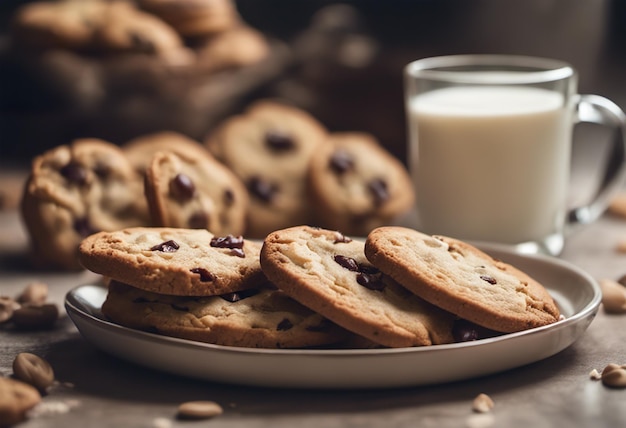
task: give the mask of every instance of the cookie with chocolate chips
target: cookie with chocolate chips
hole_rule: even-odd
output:
[[[359,132],[338,132],[330,134],[326,144],[317,149],[312,158],[310,170],[310,187],[315,210],[321,225],[327,228],[340,230],[347,234],[364,236],[376,227],[389,224],[410,210],[414,202],[414,194],[410,177],[403,164],[385,150],[371,134]]]
[[[482,327],[499,332],[509,333],[550,324],[559,320],[559,310],[551,296],[541,284],[525,273],[511,265],[495,259],[470,244],[448,237],[427,235],[415,230],[401,227],[381,227],[371,231],[366,240],[365,253],[369,261],[408,289],[428,302]]]
[[[261,253],[261,266],[268,279],[291,297],[341,326],[371,341],[387,347],[404,347],[448,343],[454,342],[452,332],[454,316],[420,299],[371,264],[365,257],[363,241],[353,240],[335,231],[303,226],[274,231],[265,239]]]
[[[122,150],[131,163],[139,173],[143,175],[150,164],[154,155],[158,152],[163,151],[171,152],[176,154],[194,157],[202,157],[206,156],[208,152],[204,146],[198,141],[178,132],[172,131],[158,131],[153,133],[143,134],[128,141],[121,145]]]
[[[161,19],[136,7],[132,2],[109,2],[104,14],[104,18],[94,32],[94,48],[105,53],[140,54],[168,59],[173,62],[178,62],[182,64],[190,64],[194,57],[191,51],[186,47],[182,38],[173,28]]]
[[[217,236],[204,229],[191,229],[138,227],[108,232],[101,232],[90,236],[83,240],[79,248],[79,260],[85,268],[109,278],[126,283],[141,289],[161,294],[189,296],[204,296],[224,294],[257,287],[266,281],[259,263],[260,244],[234,235]]]
[[[106,299],[102,306],[102,313],[112,321],[127,327],[180,338],[228,346],[263,348],[298,348],[328,345],[344,340],[348,333],[328,320],[292,299],[282,292],[268,286],[224,295],[199,297],[189,296],[174,296],[153,293],[114,281],[110,283]]]
[[[77,257],[78,246],[83,238],[95,232],[114,230],[132,226],[148,225],[149,221],[143,189],[143,181],[118,147],[112,143],[95,139],[80,139],[69,144],[56,147],[35,158],[21,198],[21,214],[30,239],[34,263],[42,267],[68,269],[81,269]]]
[[[244,233],[248,204],[248,193],[238,177],[208,153],[186,153],[178,151],[178,155],[171,152],[159,152],[154,155],[145,175],[145,192],[154,226],[197,229],[207,229],[217,235],[233,234],[238,235]]]
[[[205,141],[207,148],[239,177],[247,188],[250,196],[247,237],[263,239],[270,231],[301,224],[312,224],[312,207],[308,197],[307,178],[311,157],[327,137],[327,131],[323,125],[305,111],[291,106],[267,100],[261,100],[253,104],[243,114],[227,118]]]
[[[80,51],[87,51],[93,48],[94,31],[103,22],[106,11],[109,7],[107,2],[101,1],[37,1],[24,3],[17,9],[12,19],[10,28],[13,42],[20,47],[39,50],[50,49],[70,49]]]

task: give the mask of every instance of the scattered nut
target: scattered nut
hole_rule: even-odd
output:
[[[53,383],[55,378],[53,369],[47,361],[36,355],[31,353],[20,353],[15,358],[13,362],[13,371],[16,378],[25,382],[35,387],[41,392],[45,392]]]
[[[1,426],[10,426],[24,421],[27,417],[27,412],[38,404],[41,400],[41,396],[37,389],[30,385],[21,381],[9,378],[0,377],[0,420]]]
[[[34,282],[27,285],[23,291],[17,296],[16,301],[24,305],[28,304],[35,305],[39,306],[45,304],[48,297],[48,285],[44,283],[40,282]]]
[[[205,419],[217,416],[223,414],[223,409],[219,404],[212,401],[189,401],[179,405],[177,416],[180,419]]]
[[[494,408],[495,404],[494,402],[487,394],[481,393],[473,399],[472,409],[474,412],[481,413],[486,413],[490,411]]]
[[[626,388],[626,365],[618,365],[613,363],[606,366],[602,373],[601,378],[604,385],[609,387],[616,388]]]
[[[43,329],[52,327],[58,318],[59,314],[58,307],[54,304],[46,304],[38,306],[25,305],[14,311],[12,319],[13,322],[17,328],[30,330],[39,329]]]
[[[607,313],[619,314],[626,313],[626,288],[618,282],[610,279],[602,279],[600,282],[602,293],[602,302],[604,309]]]
[[[614,371],[624,367],[614,363],[609,363],[603,370],[601,374],[603,376],[608,373]]]

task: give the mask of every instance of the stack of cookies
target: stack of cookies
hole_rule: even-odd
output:
[[[26,4],[18,8],[11,20],[10,32],[12,47],[34,54],[59,50],[75,53],[88,58],[99,58],[108,60],[123,55],[136,55],[153,57],[168,65],[196,67],[204,72],[241,67],[259,62],[269,54],[269,43],[263,35],[244,22],[232,0],[48,0],[40,0]]]
[[[162,228],[130,228],[125,230],[95,234],[85,239],[80,246],[80,259],[85,267],[110,279],[108,296],[102,307],[102,312],[115,322],[130,327],[187,339],[230,346],[274,348],[291,348],[326,345],[342,340],[346,335],[345,331],[311,310],[293,300],[270,284],[262,273],[259,262],[260,244],[232,236],[217,237],[205,230]]]
[[[134,228],[91,235],[80,244],[80,261],[87,268],[109,279],[109,292],[101,311],[111,320],[125,326],[172,336],[230,346],[284,348],[319,347],[402,347],[425,346],[473,340],[547,325],[560,320],[559,309],[544,287],[526,274],[510,265],[494,259],[469,244],[451,238],[430,236],[402,227],[381,227],[372,231],[365,240],[353,239],[337,231],[306,226],[296,226],[271,232],[261,244],[230,235],[217,237],[204,230],[165,228]]]
[[[22,216],[31,239],[34,261],[45,268],[80,269],[76,254],[80,241],[92,233],[139,226],[205,229],[218,236],[230,234],[261,240],[275,230],[303,224],[341,230],[348,234],[364,236],[375,227],[391,223],[411,208],[414,198],[411,181],[404,166],[370,135],[360,132],[330,132],[306,111],[276,101],[262,100],[254,103],[241,114],[227,118],[203,143],[178,133],[166,131],[143,135],[118,146],[102,140],[82,139],[49,150],[35,158],[22,198]]]

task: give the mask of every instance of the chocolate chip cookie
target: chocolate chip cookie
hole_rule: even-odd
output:
[[[143,175],[150,164],[154,154],[160,151],[166,151],[181,155],[196,157],[202,157],[206,156],[208,152],[204,146],[199,142],[181,133],[173,131],[160,131],[158,132],[144,134],[128,141],[121,145],[122,150],[128,159],[138,172]]]
[[[13,17],[11,24],[11,33],[15,44],[31,49],[68,49],[80,51],[92,50],[93,46],[94,29],[102,23],[108,3],[103,1],[38,1],[25,4],[18,9]]]
[[[85,268],[109,278],[155,293],[188,296],[204,296],[224,294],[257,287],[266,281],[259,263],[260,243],[245,240],[240,236],[217,236],[204,229],[150,228],[138,227],[108,232],[100,232],[84,239],[79,248],[79,260]]]
[[[417,297],[371,264],[365,257],[363,241],[353,240],[338,232],[305,226],[298,226],[273,232],[265,239],[261,253],[261,265],[267,277],[279,288],[296,300],[348,330],[384,346],[393,347],[404,347],[448,343],[453,341],[452,330],[454,317]]]
[[[414,193],[410,177],[404,166],[383,147],[379,143],[371,134],[360,132],[336,132],[329,135],[328,142],[317,149],[312,158],[309,177],[313,204],[321,226],[342,231],[347,234],[365,236],[376,227],[389,224],[410,210],[414,202]]]
[[[233,234],[238,235],[244,233],[248,204],[248,195],[245,188],[238,178],[226,167],[215,159],[207,151],[202,155],[165,152],[158,152],[153,156],[151,164],[146,170],[145,183],[145,193],[147,198],[153,225],[158,226],[197,229],[207,229],[217,235]]]
[[[312,224],[312,208],[308,197],[307,178],[311,157],[327,137],[327,130],[323,125],[305,111],[291,106],[268,100],[261,100],[253,104],[242,114],[226,119],[206,140],[206,146],[215,156],[235,172],[247,187],[250,197],[247,237],[263,239],[270,231],[301,224]]]
[[[105,10],[103,18],[94,31],[94,46],[99,50],[106,53],[139,53],[153,55],[167,55],[183,50],[184,46],[183,40],[177,32],[160,18],[136,8],[131,2],[110,2]]]
[[[113,321],[127,327],[192,340],[222,345],[258,348],[300,348],[334,344],[344,339],[348,333],[331,322],[290,298],[280,290],[266,287],[217,296],[199,297],[170,296],[148,292],[113,280],[109,286],[107,297],[102,306],[102,313]]]
[[[262,33],[247,25],[240,25],[234,28],[224,31],[209,38],[198,44],[197,48],[198,54],[198,64],[204,70],[211,72],[215,72],[220,70],[233,69],[249,66],[257,63],[268,57],[270,53],[270,47],[266,38]]]
[[[21,214],[29,236],[35,265],[65,269],[80,269],[76,251],[82,239],[92,233],[150,224],[143,189],[143,180],[128,161],[119,147],[105,141],[94,139],[82,139],[51,149],[34,159],[21,201]]]
[[[559,309],[545,288],[530,276],[511,265],[495,259],[470,244],[448,237],[427,235],[415,230],[401,227],[383,227],[373,230],[366,239],[365,253],[369,261],[408,289],[425,300],[464,319],[483,327],[499,332],[509,333],[550,324],[559,320]]]

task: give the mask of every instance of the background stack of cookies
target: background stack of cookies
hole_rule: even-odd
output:
[[[377,226],[393,223],[412,208],[415,195],[406,168],[369,134],[361,132],[332,132],[304,110],[271,100],[261,100],[253,103],[241,114],[228,117],[203,141],[196,141],[179,133],[170,131],[144,135],[119,146],[101,139],[81,139],[47,150],[33,160],[21,201],[21,214],[30,238],[33,262],[38,266],[80,270],[76,252],[81,239],[100,231],[112,231],[134,226],[153,226],[207,230],[216,235],[234,234],[260,240],[274,230],[304,224],[338,229],[346,233],[363,236]]]
[[[243,20],[233,0],[41,0],[28,2],[15,9],[8,24],[6,43],[0,46],[1,80],[12,84],[3,85],[3,110],[12,113],[12,121],[6,123],[10,143],[5,150],[25,157],[80,137],[95,137],[118,143],[148,132],[170,129],[198,138],[214,123],[233,111],[245,97],[281,73],[288,63],[288,49],[284,44],[259,32]]]

